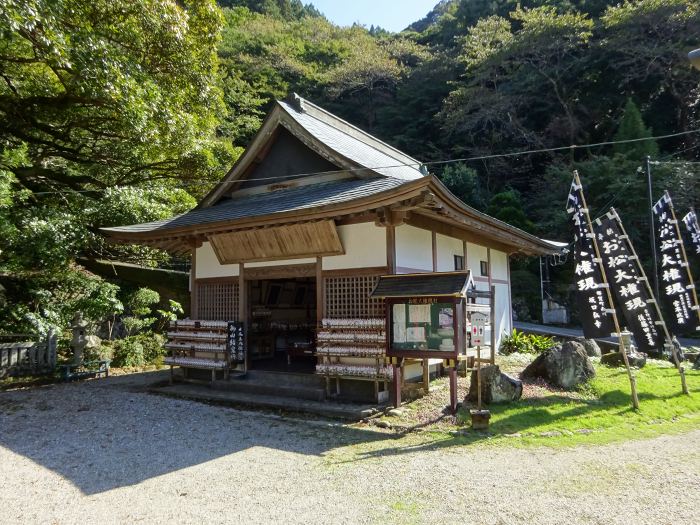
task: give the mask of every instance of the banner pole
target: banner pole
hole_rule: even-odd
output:
[[[578,171],[574,169],[574,178],[576,185],[581,188],[581,195],[583,210],[586,220],[589,233],[592,235],[592,243],[598,263],[602,279],[606,292],[609,304],[612,310],[611,314],[613,319],[615,329],[618,338],[620,349],[630,382],[632,405],[635,410],[639,410],[639,401],[636,386],[636,379],[631,369],[628,358],[627,353],[621,334],[620,326],[615,308],[615,306],[600,252],[588,209],[582,185],[579,176]]]
[[[685,373],[683,366],[681,366],[676,350],[675,345],[673,345],[671,336],[659,306],[658,300],[653,294],[651,287],[642,267],[638,256],[632,244],[621,220],[615,209],[611,207],[611,212],[617,221],[621,231],[624,236],[630,252],[633,256],[641,275],[645,276],[644,280],[649,294],[653,299],[653,303],[659,318],[659,321],[663,329],[667,344],[670,348],[674,363],[678,371],[681,378],[682,394],[689,394],[686,382]]]

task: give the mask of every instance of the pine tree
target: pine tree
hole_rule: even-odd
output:
[[[632,139],[649,138],[653,136],[651,129],[646,127],[640,111],[632,99],[628,99],[617,131],[614,137],[614,141],[623,141]],[[616,153],[622,154],[632,160],[640,160],[647,156],[656,157],[658,154],[658,144],[653,140],[646,140],[644,141],[615,144],[613,150]]]

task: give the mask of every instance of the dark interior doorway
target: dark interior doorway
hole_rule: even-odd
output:
[[[291,278],[287,279],[268,279],[248,281],[248,315],[250,328],[248,335],[249,369],[313,373],[316,365],[315,351],[316,303],[316,283],[314,278]]]

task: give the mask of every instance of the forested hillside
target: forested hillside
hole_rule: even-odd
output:
[[[166,261],[167,255],[150,250],[107,246],[96,232],[98,227],[157,219],[190,208],[225,172],[256,131],[272,101],[295,91],[420,159],[469,204],[545,238],[569,240],[564,205],[573,169],[579,169],[595,214],[614,204],[644,256],[648,255],[645,177],[638,170],[647,154],[662,162],[653,166],[656,194],[668,187],[681,210],[697,202],[700,195],[696,164],[700,148],[700,134],[687,134],[661,140],[572,149],[567,146],[676,134],[697,129],[700,74],[687,64],[686,52],[700,46],[700,5],[695,0],[641,0],[622,3],[600,0],[443,0],[424,18],[397,35],[374,27],[336,27],[316,9],[297,0],[236,0],[171,2],[164,0],[10,0],[0,14],[0,293],[0,330],[44,330],[51,324],[65,326],[70,312],[82,307],[96,322],[121,299],[121,291],[75,266],[76,257],[103,257],[148,264]],[[536,261],[516,263],[513,275],[521,316],[538,315],[539,279]],[[566,270],[551,293],[564,302],[568,298]],[[532,150],[541,152],[505,156],[495,155]]]

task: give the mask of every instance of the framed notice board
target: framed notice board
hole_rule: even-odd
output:
[[[396,298],[387,299],[388,323],[387,355],[396,357],[437,358],[456,358],[464,342],[464,311],[462,298],[437,296],[432,297]]]

